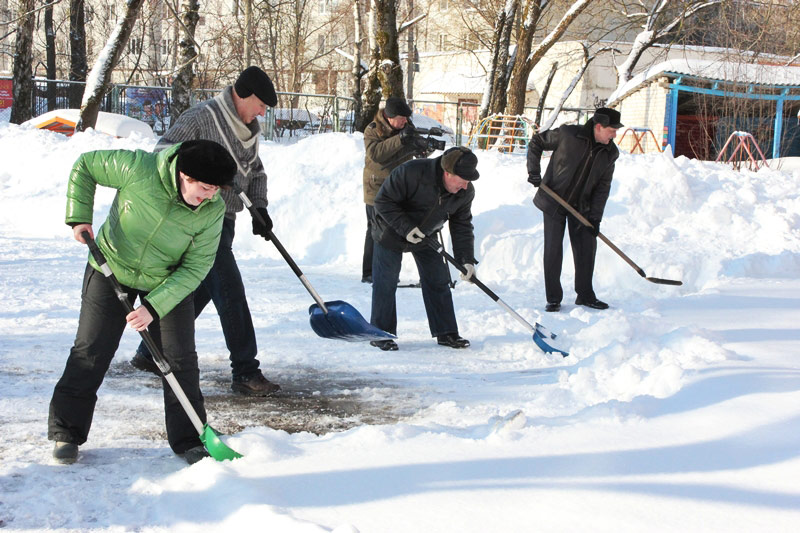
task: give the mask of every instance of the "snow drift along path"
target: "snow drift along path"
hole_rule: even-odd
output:
[[[613,307],[604,313],[574,307],[567,295],[562,313],[542,315],[541,218],[531,205],[523,158],[481,152],[474,213],[479,277],[522,315],[566,336],[570,358],[541,354],[521,327],[475,287],[459,282],[454,293],[461,334],[473,341],[469,351],[438,348],[430,338],[418,290],[398,291],[400,351],[386,354],[366,345],[331,341],[313,336],[306,319],[310,297],[270,245],[251,235],[246,217],[240,217],[236,246],[256,324],[262,369],[287,388],[310,375],[352,376],[336,394],[382,406],[403,419],[393,424],[367,425],[323,435],[284,432],[244,420],[227,442],[246,457],[233,463],[201,462],[189,468],[166,447],[159,385],[126,365],[139,336],[128,331],[100,394],[92,432],[78,463],[68,468],[52,464],[46,434],[47,406],[75,333],[85,252],[62,223],[66,175],[77,154],[89,149],[152,147],[152,140],[111,138],[88,131],[71,137],[0,125],[0,396],[0,420],[5,438],[0,443],[0,526],[19,531],[177,531],[259,529],[287,532],[530,531],[793,531],[800,522],[800,430],[800,367],[796,358],[800,344],[800,173],[791,169],[736,173],[722,166],[659,154],[621,157],[602,230],[650,275],[684,280],[680,288],[647,284],[614,253],[599,247],[595,291]],[[368,317],[371,291],[359,281],[364,222],[360,183],[363,150],[360,135],[325,134],[287,146],[268,144],[261,149],[270,179],[270,210],[279,236],[325,300],[346,299]],[[224,395],[228,370],[227,352],[212,309],[198,319],[198,346],[206,394]],[[98,191],[96,222],[103,218],[114,193]],[[567,247],[563,280],[566,295],[571,294],[572,271]],[[403,277],[416,278],[410,260],[405,260]],[[323,398],[332,391],[318,390],[307,395]]]

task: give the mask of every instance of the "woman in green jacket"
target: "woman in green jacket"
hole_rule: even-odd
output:
[[[87,440],[99,388],[117,348],[126,323],[138,332],[148,327],[156,343],[160,345],[174,375],[203,422],[205,418],[194,339],[194,314],[191,294],[212,267],[218,245],[225,208],[217,190],[231,184],[237,167],[230,154],[218,143],[203,140],[186,142],[157,153],[141,151],[111,150],[83,153],[76,162],[68,179],[66,223],[72,227],[75,239],[84,244],[83,231],[93,236],[92,225],[94,197],[97,185],[115,188],[117,192],[107,218],[98,231],[96,242],[132,304],[138,296],[140,305],[126,315],[111,286],[91,256],[85,271],[78,331],[63,374],[55,388],[50,405],[48,439],[55,441],[54,458],[61,463],[72,463],[77,459],[78,447]],[[207,455],[191,422],[170,387],[163,381],[167,436],[174,452],[193,462]]]

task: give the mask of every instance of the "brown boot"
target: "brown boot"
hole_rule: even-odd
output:
[[[251,396],[269,396],[280,390],[280,386],[267,380],[259,370],[256,373],[241,377],[234,377],[231,386],[232,391]]]

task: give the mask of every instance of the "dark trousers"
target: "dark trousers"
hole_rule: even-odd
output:
[[[49,410],[48,439],[81,444],[87,440],[97,399],[97,393],[117,349],[126,324],[126,312],[118,300],[111,284],[103,275],[87,265],[83,284],[81,309],[77,334],[62,376],[55,387]],[[207,420],[199,384],[199,374],[194,337],[194,309],[190,295],[164,317],[151,323],[149,329],[157,345],[161,347],[175,377],[202,421]],[[198,434],[169,385],[163,380],[165,415],[168,442],[175,453],[182,453],[193,447],[201,445]],[[146,293],[126,288],[131,303]]]
[[[559,210],[558,214],[552,215],[543,212],[544,228],[544,271],[547,303],[561,303],[563,295],[560,279],[563,257],[563,242],[566,226],[568,226],[569,237],[573,255],[575,274],[575,291],[579,297],[589,301],[596,299],[592,284],[594,266],[597,243],[596,238],[591,235],[590,230],[573,217],[567,215]]]
[[[199,316],[208,303],[213,301],[218,313],[223,333],[230,356],[233,378],[245,377],[258,371],[257,348],[255,333],[251,315],[247,302],[242,278],[232,251],[232,244],[235,234],[235,221],[225,217],[221,237],[214,264],[206,277],[194,292],[194,307],[195,317]],[[147,350],[143,343],[137,349],[147,355]]]
[[[371,233],[373,224],[372,222],[374,218],[374,207],[365,203],[367,223],[367,228],[365,238],[362,265],[362,280],[372,276],[372,267],[373,245],[374,245]]]
[[[424,304],[431,334],[435,336],[458,332],[451,291],[449,284],[449,272],[440,255],[432,249],[424,248],[412,252],[419,273]],[[376,243],[374,243],[372,273],[373,277],[372,292],[371,324],[383,330],[396,335],[397,331],[396,292],[401,268],[402,252],[396,252]]]

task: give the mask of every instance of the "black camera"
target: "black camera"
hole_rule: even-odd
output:
[[[444,133],[444,129],[437,127],[430,128],[414,128],[414,144],[419,150],[428,152],[438,150],[445,150],[445,140],[439,140],[432,137],[437,136],[442,136]]]

